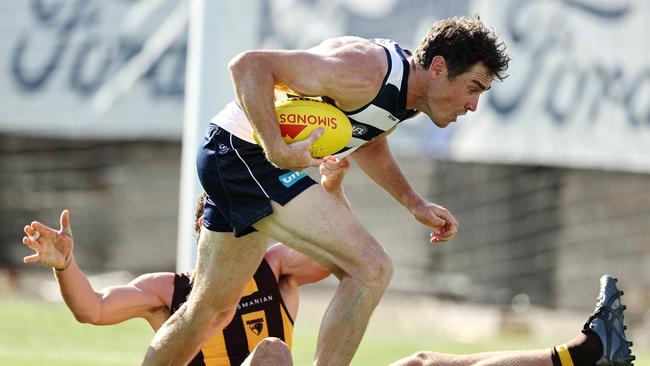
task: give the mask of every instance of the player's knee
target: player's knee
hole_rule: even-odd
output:
[[[231,314],[230,317],[234,316],[238,303],[239,298],[233,301],[225,301],[225,299],[211,299],[210,299],[209,295],[205,305],[207,310],[215,316],[220,317],[228,316],[228,314]]]
[[[221,313],[225,313],[234,312],[238,304],[240,298],[238,294],[226,296],[226,295],[219,291],[218,286],[211,282],[206,283],[196,283],[186,302],[187,306],[192,308],[195,312],[205,312],[214,316]],[[220,295],[216,296],[214,295],[220,292]]]
[[[236,305],[217,303],[210,301],[209,297],[194,298],[190,297],[184,305],[187,309],[182,313],[187,317],[199,322],[204,323],[203,325],[207,327],[220,327],[224,324],[228,324],[233,318],[236,312]]]
[[[212,320],[212,324],[216,326],[220,326],[222,324],[229,324],[232,320],[234,317],[236,313],[236,308],[232,308],[223,311],[219,311],[213,314]]]
[[[365,265],[365,274],[363,280],[366,285],[371,288],[384,289],[388,286],[393,273],[393,265],[391,260],[381,247],[378,247],[372,254],[366,258]]]
[[[288,366],[292,365],[292,361],[291,352],[287,344],[278,338],[272,337],[267,337],[260,342],[255,348],[251,362],[251,366],[260,365],[269,365]]]
[[[233,309],[227,311],[211,313],[200,313],[188,314],[189,320],[188,328],[193,329],[197,334],[205,336],[212,335],[222,330],[231,322],[237,310]]]

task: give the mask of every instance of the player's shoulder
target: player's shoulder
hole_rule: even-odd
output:
[[[331,38],[325,40],[311,50],[326,52],[341,57],[348,57],[369,58],[376,57],[383,53],[382,47],[371,40],[355,36],[343,36],[339,37]]]
[[[152,298],[155,298],[168,308],[171,306],[171,301],[174,291],[174,286],[176,274],[171,272],[156,272],[152,273],[146,273],[139,276],[130,282],[129,285],[139,289],[143,294]]]
[[[384,78],[388,67],[386,52],[383,47],[364,38],[349,36],[327,39],[310,51],[321,56],[325,66],[330,66],[327,70],[327,74],[332,81],[330,85],[332,90],[328,91],[330,97],[345,105],[367,104],[369,98],[374,97]],[[346,100],[350,101],[348,103],[342,102]]]
[[[361,47],[368,46],[372,46],[372,42],[368,39],[356,36],[340,36],[338,37],[334,37],[326,39],[321,42],[321,45],[325,45],[329,47],[335,47],[354,46]]]
[[[282,261],[291,250],[293,250],[281,243],[275,243],[267,248],[264,259],[276,275],[279,275],[280,270],[282,263]]]
[[[279,279],[283,276],[289,276],[295,274],[297,268],[299,268],[298,264],[302,263],[302,259],[307,258],[302,254],[287,246],[281,243],[276,243],[267,248],[267,250],[264,259],[274,273],[277,279]]]

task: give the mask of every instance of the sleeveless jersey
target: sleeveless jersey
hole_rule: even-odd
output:
[[[351,151],[375,138],[389,130],[399,123],[414,116],[419,112],[415,110],[406,108],[407,89],[408,77],[410,71],[406,53],[398,44],[391,40],[385,39],[373,39],[369,41],[383,47],[387,56],[388,68],[381,89],[375,98],[368,104],[354,111],[345,112],[352,125],[352,138],[346,147],[339,152]],[[334,104],[334,100],[325,96],[321,98],[330,104]]]
[[[276,337],[284,341],[291,348],[293,322],[282,300],[277,282],[271,268],[264,259],[252,279],[248,282],[233,319],[222,331],[209,340],[202,346],[201,350],[188,365],[193,366],[239,366],[261,340],[269,336]],[[171,313],[175,313],[186,300],[192,287],[189,273],[182,273],[175,276]]]
[[[344,112],[348,117],[352,125],[352,137],[348,145],[339,152],[347,154],[376,137],[389,130],[399,123],[416,115],[418,111],[406,108],[407,86],[409,71],[409,64],[405,51],[394,41],[386,39],[371,39],[370,41],[384,48],[388,63],[388,68],[380,91],[370,103],[354,111]],[[256,144],[252,136],[253,129],[245,114],[235,101],[231,101],[219,114],[212,118],[211,122],[223,128],[239,138],[251,143]],[[331,104],[335,104],[331,98],[323,95],[322,100]]]

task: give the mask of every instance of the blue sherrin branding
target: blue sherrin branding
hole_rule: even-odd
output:
[[[307,174],[303,172],[291,171],[290,171],[280,176],[279,175],[279,179],[284,186],[288,188],[289,187],[290,187],[294,184],[299,180],[307,176]]]

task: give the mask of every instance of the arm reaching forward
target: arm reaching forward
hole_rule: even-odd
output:
[[[23,258],[26,264],[40,263],[53,269],[63,297],[66,304],[72,312],[77,320],[83,323],[90,323],[98,325],[109,325],[133,318],[140,317],[147,319],[153,327],[153,318],[156,311],[169,306],[166,302],[170,302],[174,276],[170,273],[147,274],[139,277],[126,285],[109,287],[96,292],[86,277],[79,268],[74,258],[73,251],[74,242],[70,225],[70,216],[69,211],[65,210],[61,213],[60,222],[61,227],[58,231],[36,221],[24,227],[25,236],[21,242],[36,253]]]
[[[403,174],[389,148],[386,136],[381,136],[357,150],[352,155],[356,162],[366,174],[389,193],[415,217],[421,223],[433,229],[430,238],[431,243],[445,242],[453,238],[458,230],[458,223],[452,214],[443,207],[427,201],[414,191],[407,179]]]

